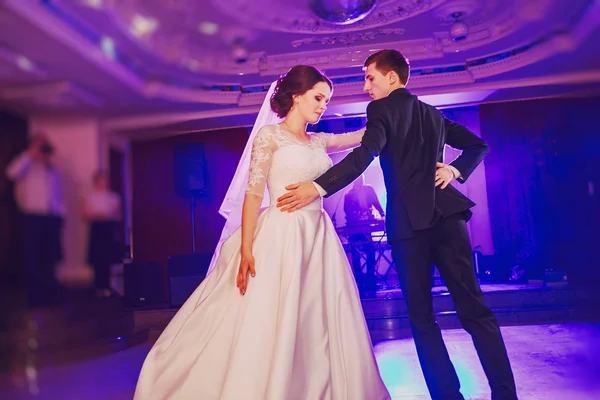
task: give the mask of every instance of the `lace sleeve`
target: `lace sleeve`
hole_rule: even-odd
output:
[[[248,184],[246,190],[246,194],[252,194],[263,198],[267,179],[272,161],[272,156],[276,148],[276,145],[271,136],[271,133],[268,126],[265,126],[257,133],[252,146]]]
[[[362,140],[365,130],[365,128],[361,129],[362,130],[341,134],[319,133],[318,137],[322,139],[325,145],[327,153],[331,154],[347,150],[352,149],[359,146]]]

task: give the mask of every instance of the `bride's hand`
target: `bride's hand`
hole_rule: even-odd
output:
[[[240,295],[244,295],[246,291],[249,279],[248,274],[250,274],[253,278],[256,274],[255,269],[255,262],[254,258],[251,253],[242,253],[241,261],[237,277],[236,284],[240,291]]]

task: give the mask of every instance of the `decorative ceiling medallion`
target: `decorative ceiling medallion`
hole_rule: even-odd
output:
[[[319,34],[350,32],[374,28],[401,21],[428,11],[444,3],[447,0],[380,0],[369,14],[362,20],[354,24],[340,25],[326,22],[315,16],[304,1],[305,5],[299,6],[297,1],[289,0],[285,1],[269,0],[260,1],[250,0],[232,0],[228,1],[216,0],[211,0],[214,7],[224,14],[248,25],[268,31],[277,31],[298,33]]]
[[[316,44],[319,45],[337,45],[335,44],[349,45],[359,41],[368,41],[373,40],[380,36],[400,36],[405,33],[405,29],[377,29],[371,31],[347,33],[343,33],[333,36],[316,36],[291,42],[292,47],[297,48],[308,45]]]

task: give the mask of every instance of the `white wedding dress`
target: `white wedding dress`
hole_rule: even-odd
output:
[[[241,229],[237,230],[223,245],[216,266],[177,313],[148,354],[141,371],[135,394],[135,400],[191,399],[216,400],[377,400],[391,399],[379,373],[353,275],[331,220],[322,208],[321,198],[294,213],[284,213],[275,207],[276,199],[285,193],[285,186],[291,183],[314,180],[333,164],[325,151],[334,152],[359,145],[362,132],[341,135],[313,134],[309,142],[303,142],[277,125],[266,125],[259,131],[254,141],[247,192],[261,196],[267,183],[272,206],[260,212],[253,244],[256,276],[250,277],[246,294],[242,296],[236,286],[236,277],[240,263]]]

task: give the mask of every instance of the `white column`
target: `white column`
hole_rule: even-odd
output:
[[[88,228],[81,216],[83,196],[90,190],[93,173],[106,164],[107,157],[98,122],[95,118],[74,116],[61,117],[49,116],[35,116],[30,118],[29,123],[30,134],[45,133],[55,148],[54,163],[60,175],[63,184],[66,207],[66,213],[64,221],[62,242],[64,255],[62,263],[58,265],[57,276],[63,283],[89,283],[92,278],[92,272],[86,262],[86,253],[88,233]]]

